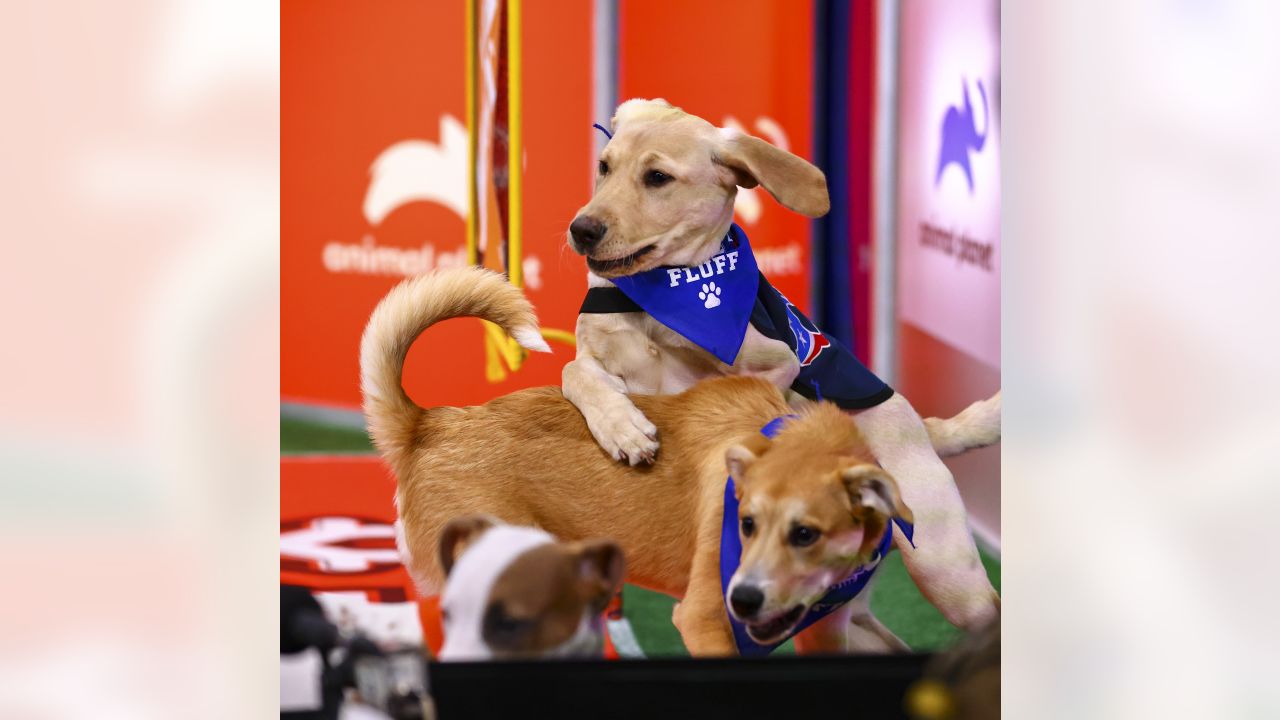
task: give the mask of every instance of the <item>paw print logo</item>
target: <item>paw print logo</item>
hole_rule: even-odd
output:
[[[717,286],[715,282],[702,285],[702,289],[697,296],[704,301],[704,307],[707,309],[715,308],[721,304],[720,296],[722,292],[721,288]]]

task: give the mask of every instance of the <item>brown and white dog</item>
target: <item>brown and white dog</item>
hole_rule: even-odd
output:
[[[625,566],[621,548],[607,540],[563,544],[541,529],[506,525],[491,516],[473,515],[455,519],[445,526],[440,539],[439,558],[447,579],[441,601],[445,640],[440,656],[442,660],[481,660],[523,657],[600,657],[603,650],[603,611],[622,584]]]
[[[587,258],[589,287],[610,286],[610,279],[663,266],[698,266],[716,254],[731,225],[737,188],[763,186],[781,205],[809,217],[823,216],[830,207],[824,174],[812,164],[764,141],[727,128],[718,128],[663,101],[637,99],[622,103],[613,119],[613,136],[601,153],[595,191],[570,226],[569,245]],[[766,337],[749,325],[737,359],[729,366],[643,312],[579,315],[576,329],[577,357],[563,369],[563,393],[581,412],[599,445],[616,459],[633,465],[652,461],[658,452],[659,429],[633,396],[678,393],[711,376],[742,375],[764,378],[786,391],[800,371],[799,360],[785,343]],[[940,427],[928,427],[903,396],[896,393],[889,400],[852,416],[876,460],[899,480],[905,501],[916,511],[915,549],[896,531],[895,544],[903,553],[906,566],[922,593],[956,626],[977,628],[996,615],[999,600],[979,559],[955,481],[938,456],[994,443],[999,440],[999,395],[971,407],[953,426],[960,428],[958,442],[940,441]]]
[[[890,516],[910,517],[892,477],[874,462],[851,418],[828,404],[808,404],[772,441],[759,436],[762,425],[795,410],[772,383],[756,378],[722,378],[704,382],[678,395],[636,397],[629,399],[663,431],[663,459],[642,467],[614,462],[597,444],[578,411],[555,386],[520,390],[479,406],[422,408],[407,397],[400,384],[404,359],[414,339],[431,324],[451,317],[476,316],[496,323],[530,349],[544,349],[533,311],[521,292],[495,273],[469,267],[427,275],[399,284],[376,308],[362,338],[361,363],[365,412],[371,436],[397,478],[398,544],[410,573],[424,596],[438,593],[458,543],[445,528],[451,519],[482,513],[519,526],[534,526],[568,542],[608,536],[625,552],[628,582],[680,598],[673,619],[691,654],[731,654],[735,648],[718,573],[725,476],[731,466],[738,478],[739,505],[755,527],[745,535],[740,578],[751,578],[762,594],[759,604],[741,613],[748,626],[774,634],[779,615],[814,602],[826,582],[865,564]],[[796,636],[800,650],[884,649],[898,646],[864,607],[854,605]],[[938,420],[951,440],[964,442],[965,427]],[[793,543],[792,528],[806,527],[805,544]],[[475,603],[468,612],[489,612]]]

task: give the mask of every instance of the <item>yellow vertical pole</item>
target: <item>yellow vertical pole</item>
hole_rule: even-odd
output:
[[[477,167],[479,122],[478,117],[478,21],[477,0],[466,0],[465,17],[466,38],[465,83],[465,107],[468,138],[467,186],[468,208],[466,223],[466,244],[468,265],[477,265],[479,261],[478,215],[479,211],[479,201],[477,183]]]
[[[521,0],[507,0],[508,130],[509,134],[508,183],[508,272],[510,281],[517,287],[523,287],[522,266],[522,216],[523,162],[522,103],[522,64],[521,57],[522,37]]]

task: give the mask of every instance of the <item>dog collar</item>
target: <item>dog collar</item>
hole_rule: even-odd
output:
[[[912,524],[899,518],[892,518],[869,562],[857,568],[845,578],[828,589],[827,593],[809,608],[804,616],[785,637],[770,645],[757,644],[749,635],[745,625],[734,618],[727,607],[727,597],[729,585],[740,564],[742,548],[738,527],[738,507],[734,479],[730,476],[726,480],[720,549],[720,570],[722,586],[722,597],[726,598],[726,613],[731,624],[737,648],[741,656],[760,656],[768,654],[787,640],[853,599],[865,588],[877,567],[890,548],[892,541],[893,525],[897,525],[910,543],[914,534]],[[787,422],[798,416],[786,415],[772,420],[761,429],[761,433],[772,439]]]

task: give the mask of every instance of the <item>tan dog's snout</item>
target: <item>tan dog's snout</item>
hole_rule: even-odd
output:
[[[578,215],[570,225],[571,247],[581,255],[588,255],[605,237],[608,228],[603,222],[593,217],[585,215]]]
[[[765,602],[765,594],[760,588],[749,584],[744,583],[738,585],[731,590],[729,600],[734,615],[740,619],[749,619],[754,617]]]

